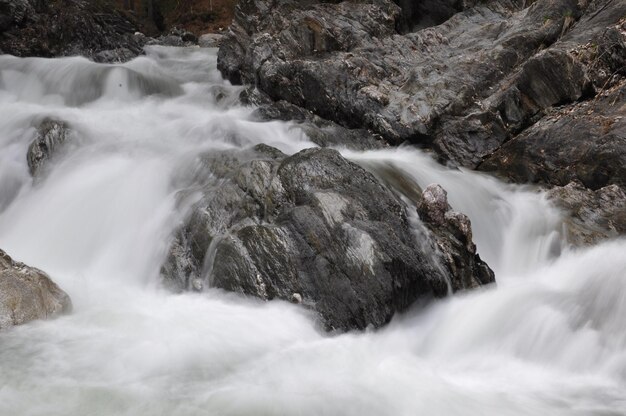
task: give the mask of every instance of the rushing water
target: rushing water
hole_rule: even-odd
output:
[[[0,247],[19,260],[44,269],[73,297],[74,313],[54,320],[34,322],[0,333],[0,416],[194,415],[626,415],[626,241],[618,240],[585,250],[568,250],[560,240],[560,216],[535,190],[510,187],[473,172],[443,168],[416,149],[404,148],[359,152],[343,150],[344,155],[370,169],[393,165],[422,186],[435,182],[447,188],[452,207],[470,215],[479,252],[497,273],[498,285],[426,305],[398,317],[380,331],[332,336],[319,332],[310,314],[285,302],[266,303],[213,290],[200,294],[171,294],[158,286],[158,272],[172,234],[186,212],[176,201],[177,176],[189,169],[196,155],[211,149],[241,148],[265,142],[290,154],[313,145],[297,126],[286,123],[253,121],[252,110],[237,104],[238,89],[222,81],[215,68],[215,50],[175,49],[152,47],[147,55],[122,66],[99,65],[80,58],[48,60],[0,57]],[[67,146],[51,160],[40,180],[31,181],[25,157],[36,124],[46,117],[67,120],[75,131]]]

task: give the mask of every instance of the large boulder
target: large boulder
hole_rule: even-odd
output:
[[[44,319],[53,317],[63,313],[71,312],[72,305],[69,296],[52,281],[47,274],[42,271],[13,260],[4,251],[0,250],[0,330],[11,326],[25,323],[37,319]]]
[[[398,2],[399,6],[389,0],[366,0],[354,2],[337,2],[281,0],[242,0],[237,7],[234,21],[220,48],[217,66],[232,82],[252,83],[276,100],[284,100],[348,127],[369,129],[393,143],[409,141],[434,148],[442,158],[473,167],[508,140],[534,123],[553,107],[590,98],[603,88],[602,78],[618,70],[622,58],[620,19],[626,14],[626,3],[606,0],[587,1],[561,0],[514,1],[506,0],[439,2],[438,8],[428,1]],[[406,32],[407,20],[413,22],[412,31]]]
[[[377,327],[387,323],[396,311],[402,311],[420,297],[445,296],[449,291],[469,288],[493,281],[493,275],[468,247],[467,233],[458,237],[463,246],[461,251],[454,245],[447,248],[459,256],[471,257],[465,264],[476,263],[476,268],[450,269],[428,229],[412,226],[407,206],[371,174],[331,149],[308,149],[288,157],[276,149],[261,144],[251,151],[211,153],[201,158],[192,182],[204,181],[200,189],[193,185],[181,198],[192,197],[200,192],[201,200],[195,204],[190,217],[176,237],[162,272],[166,282],[180,289],[196,289],[211,286],[267,299],[283,299],[301,303],[317,312],[326,328],[339,330],[362,329],[370,325]]]

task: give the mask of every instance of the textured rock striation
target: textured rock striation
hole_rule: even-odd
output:
[[[54,317],[71,311],[72,305],[69,296],[54,283],[50,279],[47,274],[42,271],[11,259],[4,251],[0,250],[0,330],[11,326],[25,323],[37,319],[44,319]]]

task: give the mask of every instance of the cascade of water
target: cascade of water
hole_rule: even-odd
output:
[[[75,312],[55,320],[34,322],[0,334],[0,415],[220,415],[279,414],[404,415],[425,413],[437,415],[497,414],[502,415],[626,415],[626,241],[618,240],[580,251],[560,250],[559,215],[535,190],[506,185],[477,173],[441,167],[419,150],[405,148],[360,152],[341,150],[345,156],[381,174],[381,166],[391,166],[422,187],[435,182],[447,189],[451,205],[471,218],[479,252],[497,272],[498,286],[461,295],[403,314],[381,331],[330,337],[317,331],[307,311],[283,302],[264,303],[213,290],[202,294],[169,294],[155,283],[171,235],[186,212],[177,194],[194,176],[196,156],[211,149],[234,149],[267,142],[289,154],[313,145],[297,128],[285,122],[260,123],[251,119],[252,109],[237,105],[238,89],[223,82],[215,68],[215,50],[152,47],[146,56],[119,66],[96,65],[80,58],[49,60],[0,57],[0,213],[0,247],[18,259],[48,271],[73,299]],[[41,178],[31,181],[25,156],[37,124],[46,117],[68,121],[74,133],[66,150],[53,157]]]
[[[560,214],[538,192],[526,187],[505,185],[494,178],[483,174],[462,169],[449,169],[437,163],[428,155],[416,149],[405,147],[364,152],[343,151],[345,155],[355,161],[363,163],[376,173],[384,175],[392,165],[394,175],[402,174],[410,177],[415,183],[423,188],[432,183],[441,184],[448,192],[449,202],[453,208],[468,215],[473,224],[474,238],[480,254],[496,272],[499,278],[523,274],[539,267],[558,255],[563,245],[560,234],[561,226]]]

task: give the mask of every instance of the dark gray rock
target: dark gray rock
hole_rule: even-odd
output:
[[[534,122],[543,115],[543,110],[562,103],[573,102],[584,96],[585,91],[591,91],[590,81],[586,76],[584,66],[567,53],[554,48],[541,52],[530,59],[520,68],[520,72],[510,80],[511,84],[506,90],[491,97],[492,104],[498,111],[502,120],[507,128],[515,132],[522,130]]]
[[[69,296],[50,280],[49,276],[42,271],[11,259],[4,251],[0,250],[0,330],[11,326],[25,323],[37,319],[44,319],[71,312],[72,306]]]
[[[135,26],[125,15],[114,9],[105,1],[67,0],[42,1],[38,0],[0,0],[0,48],[4,53],[20,56],[39,56],[46,57],[80,55],[102,62],[117,62],[122,59],[127,60],[142,53],[143,44],[134,36]],[[102,54],[103,50],[110,52]]]
[[[556,109],[486,158],[478,168],[485,171],[496,172],[507,179],[521,183],[530,182],[564,186],[573,181],[579,181],[588,188],[595,190],[610,184],[616,184],[622,187],[626,187],[626,78],[592,100]]]
[[[378,327],[389,321],[395,312],[404,310],[419,297],[446,296],[450,281],[458,281],[452,289],[470,288],[485,280],[481,272],[470,278],[456,276],[440,262],[442,256],[432,244],[428,231],[416,229],[410,225],[406,206],[371,174],[359,166],[344,159],[338,152],[328,149],[308,149],[289,157],[270,147],[261,144],[252,151],[212,153],[203,157],[194,178],[204,180],[199,189],[193,186],[189,193],[200,190],[202,198],[195,206],[188,220],[176,238],[162,272],[168,284],[184,289],[200,289],[208,285],[262,298],[296,301],[318,313],[327,329],[361,329],[371,325]]]
[[[548,191],[548,197],[559,207],[566,212],[566,235],[569,242],[576,246],[583,246],[596,244],[603,240],[620,236],[626,235],[626,194],[623,189],[616,185],[609,185],[594,191],[586,188],[578,182],[573,182],[563,187],[555,187]]]
[[[0,0],[0,33],[10,29],[10,28],[24,24],[28,19],[33,17],[35,13],[35,10],[28,0]]]
[[[156,45],[178,47],[186,47],[193,46],[198,44],[198,37],[191,32],[176,27],[171,29],[169,33],[165,34],[158,37],[147,40],[146,45]]]
[[[474,5],[477,1],[441,0],[394,0],[394,2],[400,6],[402,10],[399,30],[413,31],[441,24],[458,12]]]
[[[214,33],[208,33],[201,35],[198,39],[198,45],[201,47],[211,48],[215,48],[220,46],[224,38],[224,34]]]
[[[30,144],[27,155],[27,161],[31,175],[35,178],[44,167],[46,163],[55,152],[65,143],[69,136],[70,130],[66,122],[48,119],[46,119],[37,126],[36,138]]]
[[[242,103],[256,106],[255,115],[259,120],[278,120],[296,123],[309,138],[313,142],[322,147],[339,147],[357,150],[367,150],[385,148],[387,144],[380,135],[375,134],[365,129],[349,129],[328,120],[321,118],[310,111],[292,104],[283,100],[274,101],[254,87],[247,87],[240,96]]]
[[[283,0],[242,0],[237,7],[235,19],[220,49],[217,66],[230,81],[254,84],[276,101],[283,100],[347,127],[368,129],[392,143],[407,141],[434,148],[442,159],[473,167],[510,138],[534,123],[553,107],[589,98],[602,89],[602,79],[622,68],[621,19],[626,13],[626,3],[622,1],[537,0],[533,1],[498,0],[451,2],[399,1],[400,7],[388,0],[367,0],[356,2],[331,2]],[[416,31],[405,33],[407,20],[414,23]]]
[[[123,48],[119,48],[111,50],[105,50],[97,53],[92,57],[93,61],[101,63],[121,63],[126,62],[136,57],[137,53],[127,48],[121,47]]]
[[[449,275],[454,277],[451,281],[453,291],[480,286],[495,282],[494,272],[482,261],[477,253],[475,244],[473,242],[471,223],[466,215],[452,210],[447,200],[447,193],[440,185],[432,184],[425,188],[417,208],[420,217],[427,225],[432,232],[436,243],[442,256]]]
[[[589,11],[577,23],[556,45],[561,51],[566,51],[585,67],[586,75],[592,82],[596,91],[601,91],[614,85],[615,81],[626,74],[626,22],[623,17],[626,13],[626,6],[624,2],[608,1],[593,1]]]

